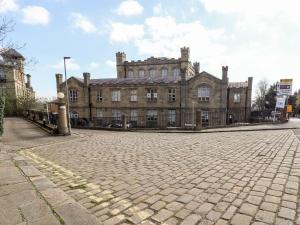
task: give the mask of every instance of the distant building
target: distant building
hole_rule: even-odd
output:
[[[0,92],[3,91],[5,92],[10,100],[13,101],[16,107],[18,107],[16,99],[23,97],[23,98],[27,98],[34,99],[35,97],[35,93],[31,85],[31,75],[27,74],[25,75],[24,69],[24,65],[25,59],[19,52],[14,49],[0,49]]]
[[[120,52],[116,53],[117,78],[111,79],[91,79],[90,73],[83,73],[83,78],[72,77],[68,79],[70,110],[70,114],[72,118],[85,118],[89,120],[96,120],[109,117],[119,121],[122,115],[126,115],[129,121],[135,122],[136,126],[145,127],[149,124],[156,123],[162,127],[169,126],[183,127],[194,122],[195,123],[205,125],[216,124],[223,125],[228,122],[228,118],[233,121],[247,121],[250,115],[252,88],[252,76],[246,82],[236,82],[232,83],[228,82],[228,66],[222,67],[222,78],[220,79],[204,71],[200,72],[200,63],[197,62],[193,64],[190,61],[190,49],[185,47],[181,49],[181,55],[179,59],[169,58],[156,58],[152,57],[142,61],[127,61],[125,53]],[[61,74],[56,74],[57,92],[65,92],[65,83]]]

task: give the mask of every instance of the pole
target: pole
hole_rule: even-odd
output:
[[[194,104],[194,100],[192,103],[192,123],[193,125],[192,126],[194,130],[195,126],[195,119],[194,116],[195,118],[194,112],[195,114]]]
[[[71,130],[70,117],[69,102],[69,95],[68,84],[67,80],[66,65],[66,59],[70,59],[70,57],[64,57],[64,66],[65,80],[66,94],[67,102],[66,100],[67,106],[67,113],[66,111],[67,115],[68,131],[71,136]]]
[[[273,122],[275,122],[276,118],[276,111],[277,109],[275,105],[275,109],[273,118]]]

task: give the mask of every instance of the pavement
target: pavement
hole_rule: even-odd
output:
[[[49,137],[29,123],[19,119],[10,119],[5,121],[5,135],[2,140],[0,164],[0,182],[6,179],[7,171],[17,171],[10,180],[24,179],[23,183],[34,189],[35,194],[28,199],[30,203],[34,197],[38,198],[41,204],[50,209],[46,215],[55,219],[61,224],[140,224],[147,225],[160,224],[169,225],[176,224],[190,225],[197,224],[208,225],[212,224],[253,225],[273,224],[277,225],[300,224],[299,186],[300,172],[300,163],[299,126],[300,120],[294,120],[275,129],[261,130],[242,132],[182,133],[153,133],[74,130],[73,137]],[[22,213],[21,206],[17,206],[7,200],[8,184],[0,184],[0,206],[2,201],[19,210],[23,224],[32,224]],[[13,217],[0,207],[0,224],[3,216],[8,220]],[[13,198],[22,199],[22,190],[16,190]],[[19,220],[4,224],[19,224]],[[6,163],[11,169],[2,169]],[[82,221],[81,218],[89,218],[89,221]],[[34,182],[42,178],[44,182]],[[56,223],[36,223],[49,225]],[[57,193],[53,194],[54,189]]]

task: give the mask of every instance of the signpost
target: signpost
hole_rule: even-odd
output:
[[[274,117],[274,122],[275,120],[276,109],[279,108],[284,109],[286,100],[291,94],[292,96],[292,85],[293,79],[280,79],[280,82],[277,82],[276,87],[276,92],[277,98],[275,110]],[[287,108],[287,113],[292,112],[292,107],[288,105]]]

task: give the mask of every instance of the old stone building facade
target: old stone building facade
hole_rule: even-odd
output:
[[[13,102],[16,108],[18,103],[17,98],[24,98],[35,99],[35,93],[31,85],[31,75],[27,74],[25,75],[24,69],[24,65],[25,59],[21,54],[14,49],[2,49],[0,52],[0,92],[4,92],[11,101],[15,101]]]
[[[197,62],[193,64],[190,61],[190,53],[189,48],[181,48],[181,54],[178,59],[168,58],[156,58],[152,57],[142,61],[127,61],[125,53],[120,52],[116,53],[117,78],[111,79],[91,79],[90,73],[83,73],[83,78],[72,77],[68,79],[70,110],[70,114],[72,118],[85,118],[92,121],[110,118],[117,121],[121,120],[121,116],[125,115],[129,121],[140,127],[146,127],[157,124],[161,127],[173,126],[178,127],[183,127],[193,125],[208,125],[213,124],[222,126],[227,123],[229,116],[231,120],[246,121],[250,115],[252,86],[252,76],[246,82],[236,83],[229,83],[228,74],[228,66],[222,67],[222,78],[220,79],[204,71],[200,72],[200,63]],[[65,92],[66,86],[61,74],[56,74],[57,92]]]

